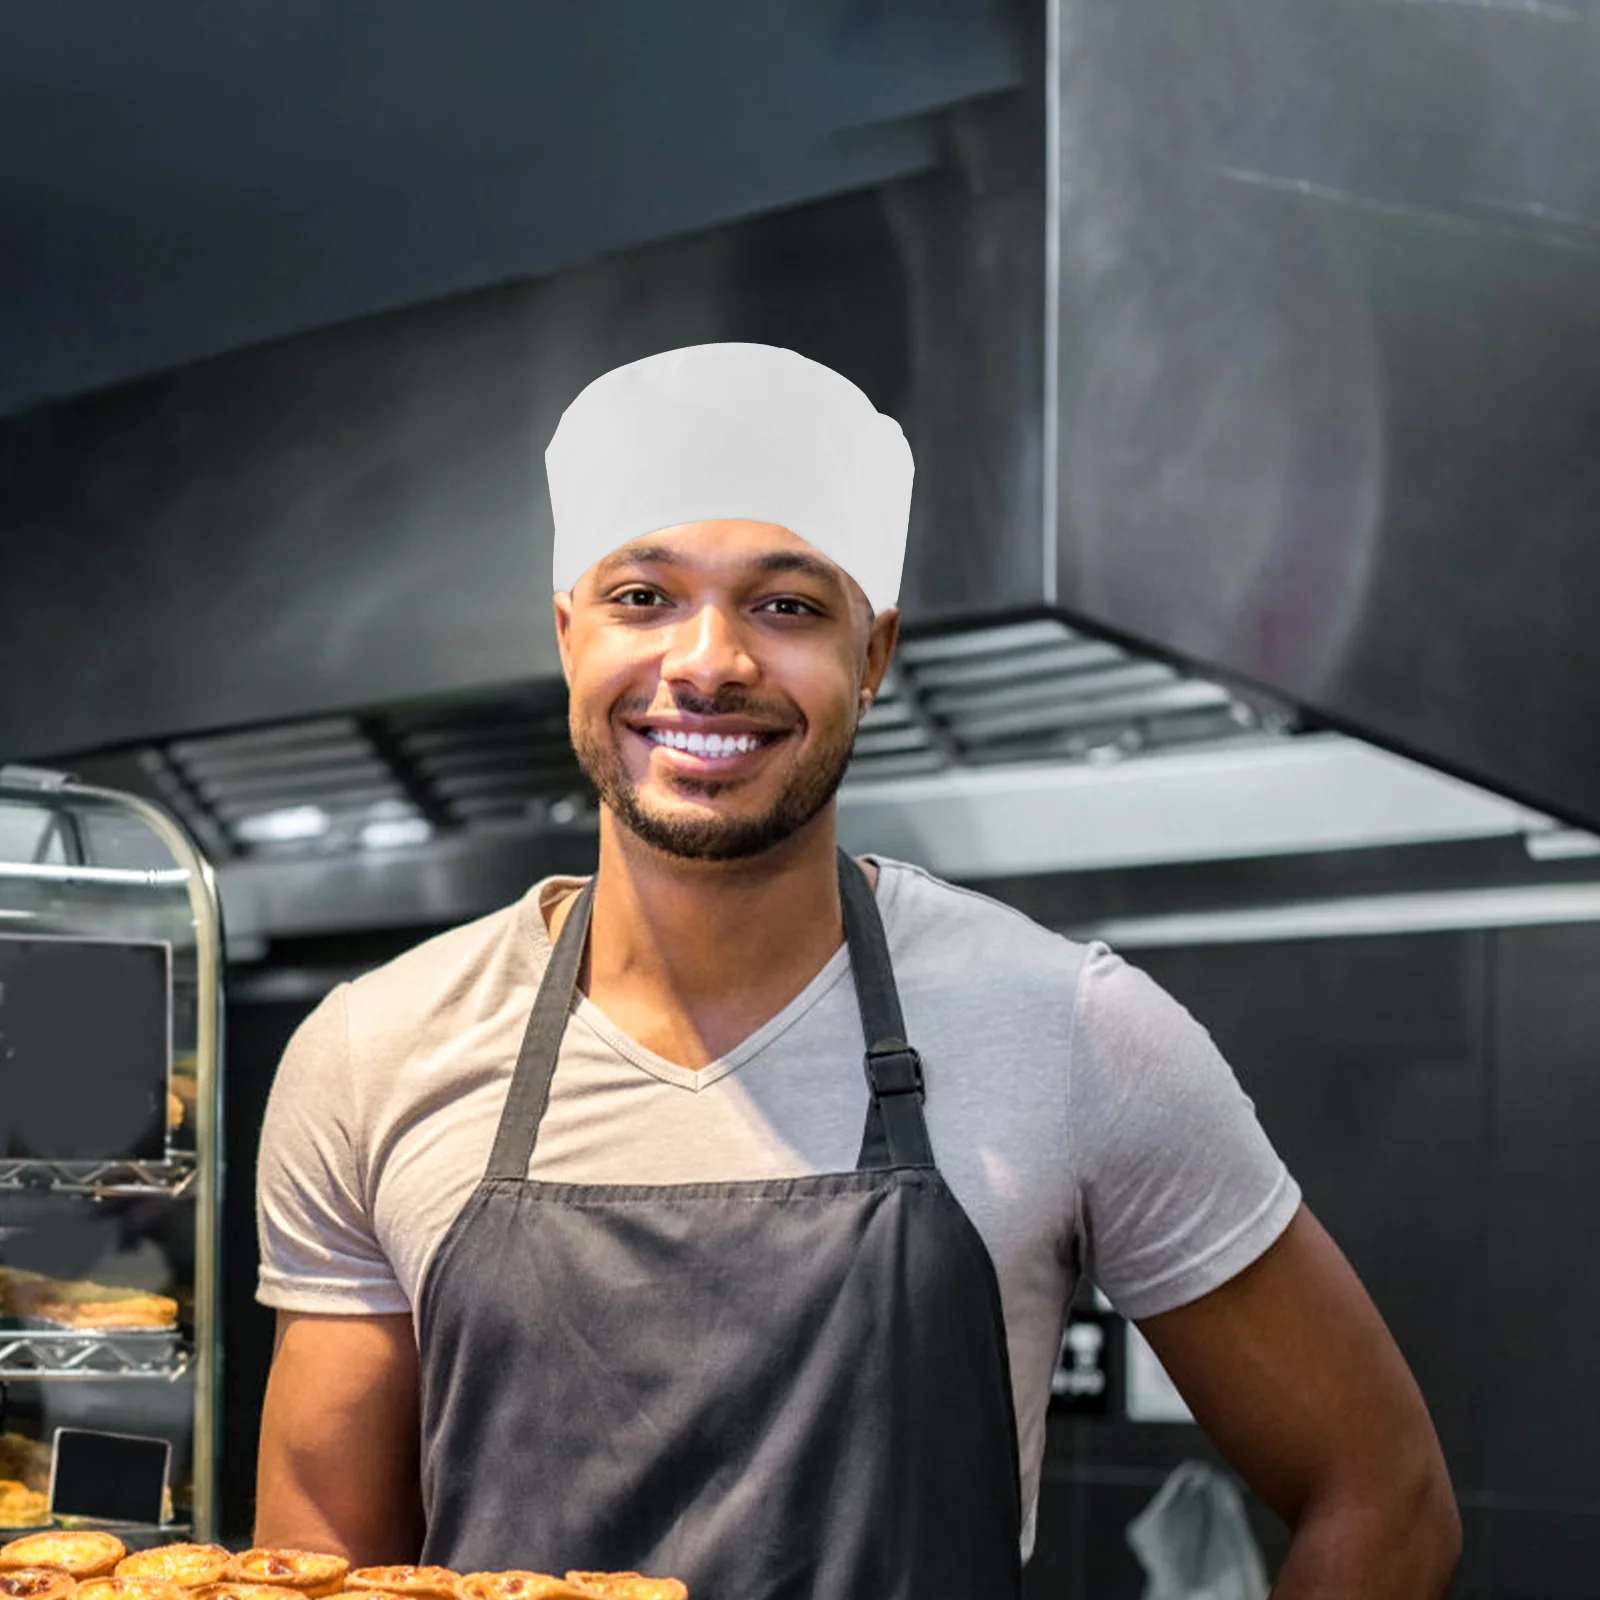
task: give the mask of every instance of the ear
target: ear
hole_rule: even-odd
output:
[[[866,698],[862,710],[877,696],[897,642],[901,617],[898,608],[890,607],[874,615],[870,628],[867,645],[867,657],[861,691]]]
[[[571,634],[573,607],[571,593],[559,590],[553,597],[554,615],[556,634],[564,678],[569,688],[571,684]]]

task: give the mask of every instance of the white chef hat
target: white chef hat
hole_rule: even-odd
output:
[[[876,611],[895,605],[900,587],[914,469],[910,449],[895,419],[878,413],[863,391],[833,370],[787,349],[752,343],[714,343],[671,350],[616,368],[589,384],[566,409],[545,454],[554,521],[554,588],[569,591],[587,569],[625,543],[657,530],[691,522],[736,519],[779,524],[820,550],[853,578]]]

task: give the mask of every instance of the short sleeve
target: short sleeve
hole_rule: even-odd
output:
[[[257,1219],[260,1260],[257,1300],[275,1309],[330,1314],[399,1314],[411,1308],[375,1236],[363,1193],[361,1147],[349,1055],[346,986],[339,986],[302,1023],[285,1050],[270,1093],[260,1141],[257,1188]]]
[[[1101,944],[1094,944],[1084,965],[1077,997],[1068,1093],[1069,1139],[1079,1187],[1080,1214],[1094,1280],[1121,1313],[1138,1320],[1199,1299],[1250,1265],[1282,1234],[1301,1202],[1301,1191],[1257,1119],[1255,1108],[1206,1030],[1150,977]]]

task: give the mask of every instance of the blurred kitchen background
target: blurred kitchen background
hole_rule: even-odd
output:
[[[278,1052],[326,990],[437,930],[508,903],[541,874],[593,866],[594,802],[570,753],[549,602],[550,524],[541,453],[567,400],[609,367],[676,345],[734,338],[787,345],[843,371],[906,427],[919,467],[893,685],[868,714],[841,802],[842,839],[983,889],[1061,931],[1126,949],[1212,1029],[1308,1195],[1375,1295],[1433,1407],[1464,1510],[1461,1600],[1593,1596],[1600,1535],[1600,1248],[1594,1146],[1600,1113],[1600,351],[1600,5],[1594,0],[687,0],[558,6],[282,1],[220,8],[17,5],[0,18],[0,759],[66,770],[172,807],[219,868],[228,940],[222,1532],[248,1537],[255,1429],[272,1321],[254,1302],[253,1145]],[[1123,1531],[1179,1461],[1218,1460],[1120,1323],[1084,1291],[1083,1319],[1103,1332],[1053,1418],[1030,1595],[1133,1600],[1144,1580]],[[1250,1506],[1270,1568],[1288,1543],[1272,1514]]]

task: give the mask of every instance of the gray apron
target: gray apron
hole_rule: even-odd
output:
[[[997,1277],[983,1241],[936,1169],[924,1121],[921,1060],[908,1045],[876,900],[860,867],[839,852],[844,925],[865,1038],[870,1102],[857,1169],[792,1179],[659,1185],[547,1183],[526,1176],[549,1095],[589,927],[594,880],[581,891],[564,926],[532,1011],[486,1174],[440,1245],[420,1301],[422,1485],[428,1525],[422,1561],[459,1569],[628,1569],[684,1579],[694,1600],[1014,1600],[1020,1593],[1020,1487],[1008,1357]]]

